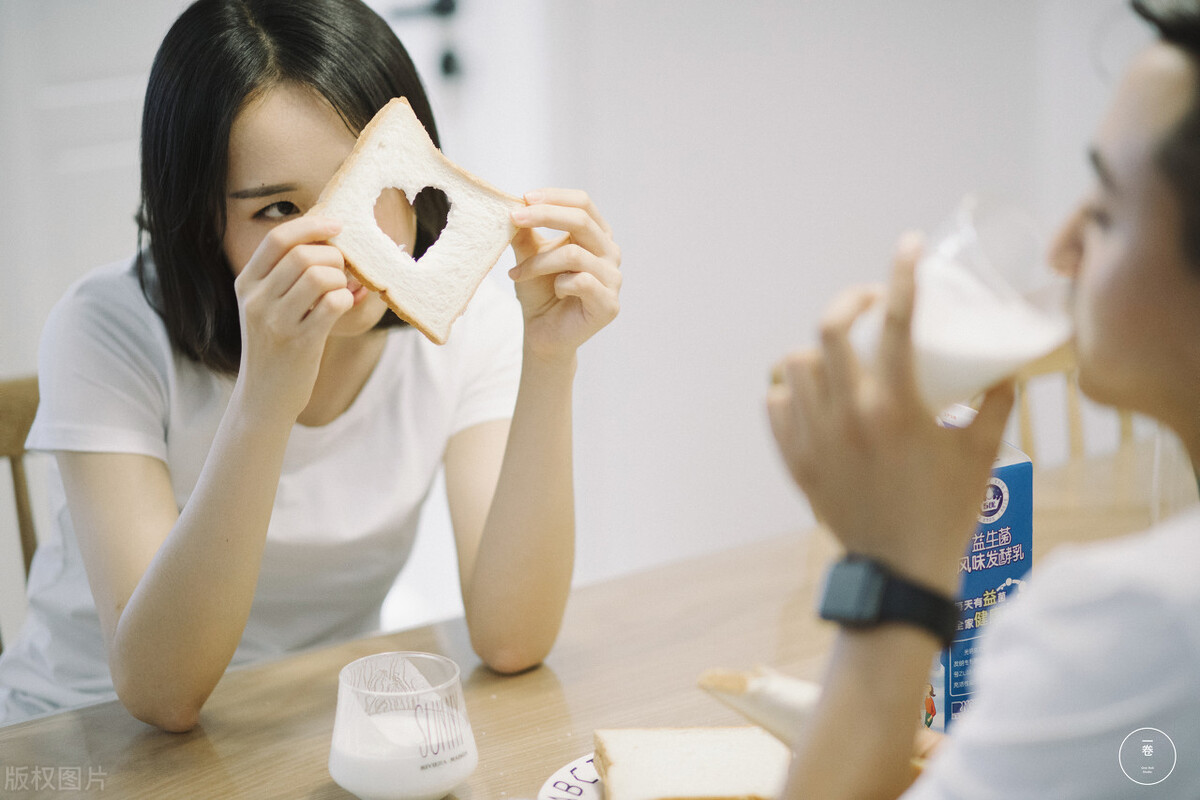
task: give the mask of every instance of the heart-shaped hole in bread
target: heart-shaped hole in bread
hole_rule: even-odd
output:
[[[398,246],[411,254],[415,253],[413,241],[419,246],[423,244],[426,252],[436,242],[447,225],[450,203],[445,192],[438,188],[428,186],[419,191],[411,204],[403,192],[397,188],[389,187],[382,190],[374,205],[374,217],[381,231]]]

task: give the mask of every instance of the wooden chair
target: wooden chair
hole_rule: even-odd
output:
[[[1153,476],[1156,459],[1154,437],[1136,438],[1132,412],[1118,410],[1119,442],[1112,452],[1087,453],[1076,353],[1070,344],[1022,370],[1016,377],[1018,435],[1021,448],[1034,462],[1034,488],[1035,553],[1046,551],[1037,545],[1038,530],[1059,532],[1050,538],[1057,543],[1094,541],[1117,529],[1126,532],[1144,529],[1154,522],[1155,495]],[[1039,461],[1031,416],[1028,388],[1031,381],[1043,378],[1049,381],[1060,379],[1065,382],[1065,404],[1068,456],[1064,463],[1047,465]]]
[[[1030,457],[1035,465],[1039,463],[1027,385],[1032,379],[1057,373],[1062,375],[1065,385],[1066,422],[1068,437],[1068,454],[1070,460],[1075,461],[1085,458],[1085,448],[1081,404],[1081,394],[1078,384],[1078,366],[1073,343],[1069,343],[1022,369],[1015,378],[1015,384],[1020,445],[1021,450]],[[1134,434],[1132,413],[1121,409],[1118,413],[1119,425],[1119,447],[1126,450],[1133,442]]]
[[[35,416],[39,401],[38,385],[36,376],[0,381],[0,456],[8,459],[11,466],[18,527],[25,574],[27,578],[37,543],[29,491],[24,467],[25,441]]]

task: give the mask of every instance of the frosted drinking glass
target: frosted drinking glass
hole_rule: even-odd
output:
[[[329,772],[335,783],[363,800],[440,800],[472,774],[478,762],[476,744],[466,711],[458,666],[451,660],[440,655],[412,652],[392,652],[369,656],[350,663],[339,674],[338,700],[329,761]]]
[[[1016,207],[967,196],[941,232],[929,241],[916,269],[916,290],[912,331],[916,377],[925,402],[934,413],[954,403],[965,401],[1068,342],[1072,329],[1067,307],[1068,282],[1053,275],[1045,264],[1045,254],[1031,221]],[[851,341],[861,358],[869,363],[877,353],[884,315],[884,303],[880,302],[863,314],[851,329]]]

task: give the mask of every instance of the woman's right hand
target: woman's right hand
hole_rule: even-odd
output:
[[[339,250],[326,242],[341,230],[340,222],[316,217],[300,217],[277,225],[267,234],[234,280],[238,299],[242,341],[239,381],[243,400],[251,413],[271,416],[284,415],[293,422],[309,402],[329,333],[339,318],[354,306],[354,297],[347,287],[344,258]]]

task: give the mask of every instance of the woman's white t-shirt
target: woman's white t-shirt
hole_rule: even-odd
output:
[[[391,328],[380,361],[349,409],[325,427],[295,426],[288,442],[252,610],[233,664],[240,664],[376,630],[382,601],[410,553],[422,504],[437,473],[449,437],[473,424],[511,417],[520,375],[523,327],[518,303],[486,279],[444,346],[434,345],[412,327]],[[51,312],[39,348],[40,407],[27,443],[31,450],[142,453],[167,463],[178,507],[185,506],[201,471],[235,382],[173,351],[161,319],[146,301],[130,261],[97,269],[73,286]],[[41,537],[29,580],[27,617],[19,636],[0,654],[0,724],[49,710],[111,698],[114,694],[101,631],[57,469],[51,462],[48,487],[53,525]]]

